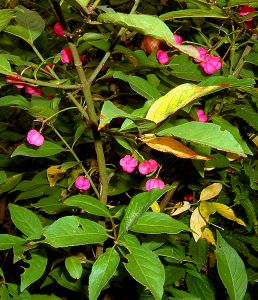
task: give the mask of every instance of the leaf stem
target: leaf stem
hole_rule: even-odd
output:
[[[180,183],[180,181],[174,181],[171,188],[165,195],[160,203],[160,212],[164,211],[165,208],[169,202],[174,193],[178,187]]]

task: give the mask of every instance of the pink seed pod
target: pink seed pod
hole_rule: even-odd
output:
[[[34,87],[30,86],[25,86],[25,91],[27,94],[41,96],[43,95],[42,90],[39,88]]]
[[[152,179],[147,180],[146,184],[145,185],[147,191],[149,191],[155,188],[163,189],[165,188],[165,184],[164,183],[161,179],[154,178]]]
[[[220,57],[213,55],[206,55],[205,57],[206,61],[200,62],[200,65],[203,70],[206,74],[210,75],[214,73],[222,67],[222,63]]]
[[[157,170],[158,166],[158,164],[155,160],[151,159],[140,163],[138,167],[139,173],[143,175],[146,175],[153,172]]]
[[[65,49],[61,50],[60,55],[61,53],[61,62],[65,64],[67,64],[73,61],[73,56],[71,51],[70,48],[63,48]]]
[[[65,36],[65,33],[60,23],[61,22],[57,22],[56,24],[55,22],[53,29],[55,34],[59,36]]]
[[[255,8],[248,5],[242,5],[244,6],[240,6],[239,9],[239,15],[241,16],[245,16],[255,11]],[[250,18],[246,20],[245,21],[249,22],[253,20],[253,17]]]
[[[27,134],[27,142],[32,145],[39,147],[40,146],[44,143],[44,138],[42,134],[38,131],[34,129],[30,130]]]
[[[183,196],[184,201],[192,202],[193,200],[193,195],[191,194],[186,194],[185,196],[184,194],[184,198]]]
[[[208,53],[209,52],[205,49],[201,47],[197,47],[196,49],[199,53],[200,54],[200,58],[199,59],[195,58],[194,61],[199,63],[200,62],[205,61],[205,58]]]
[[[182,37],[176,34],[173,34],[174,39],[176,44],[179,45],[180,45],[184,42],[183,41]]]
[[[164,51],[162,50],[158,50],[156,56],[157,59],[160,64],[167,64],[169,62],[169,58],[168,54]]]
[[[75,187],[78,189],[83,190],[88,190],[90,187],[90,183],[89,179],[86,178],[82,176],[78,176],[76,179],[75,183]]]
[[[135,172],[134,171],[138,164],[138,161],[136,159],[129,155],[125,155],[122,159],[121,158],[119,163],[122,168],[123,168],[124,172],[129,173]]]
[[[204,113],[205,112],[201,109],[197,110],[196,112],[198,119],[199,122],[207,122],[208,120],[208,116]]]

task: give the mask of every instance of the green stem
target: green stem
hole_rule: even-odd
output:
[[[88,115],[84,108],[76,99],[73,95],[72,93],[67,93],[67,94],[69,98],[76,106],[80,112],[82,116],[84,116],[87,121],[89,121],[90,120]]]
[[[70,152],[78,163],[82,169],[85,174],[85,175],[90,182],[93,189],[97,197],[99,198],[99,193],[95,185],[92,180],[87,171],[74,151],[63,137],[52,124],[48,124],[60,139],[66,146],[69,150]]]
[[[41,131],[44,125],[44,123],[46,123],[56,116],[60,113],[73,109],[75,109],[78,107],[70,107],[63,109],[57,112],[46,119],[42,122],[42,126]]]

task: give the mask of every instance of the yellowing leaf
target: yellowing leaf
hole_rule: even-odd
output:
[[[160,207],[157,201],[155,201],[151,206],[152,211],[155,212],[160,212]]]
[[[154,137],[148,138],[150,137],[143,137],[145,138],[141,138],[141,141],[145,143],[150,147],[158,151],[173,154],[178,157],[183,158],[196,159],[209,160],[210,158],[205,156],[201,156],[199,155],[191,149],[186,146],[182,143],[170,137]]]
[[[170,214],[172,216],[174,216],[182,213],[183,212],[187,211],[191,206],[191,204],[187,201],[183,201],[183,203],[179,203],[179,205],[175,205],[174,208]]]
[[[246,225],[241,219],[236,217],[233,210],[231,208],[224,204],[218,203],[212,203],[217,212],[224,217],[230,220],[237,222],[239,225],[246,226]]]
[[[50,167],[47,169],[47,176],[50,187],[51,187],[55,186],[56,182],[64,176],[64,172],[61,170],[61,166],[59,165],[55,165]]]
[[[202,230],[206,225],[206,223],[204,219],[201,215],[199,211],[199,210],[198,206],[193,212],[190,218],[190,228],[195,232],[191,233],[193,234],[193,237],[196,242],[201,238],[202,234]]]
[[[202,233],[202,238],[203,238],[209,243],[215,246],[216,244],[214,236],[212,232],[209,228],[205,228]]]
[[[210,185],[203,189],[200,195],[200,201],[203,201],[211,199],[217,196],[218,196],[222,189],[222,184],[220,183],[214,183]]]
[[[240,155],[239,155],[235,153],[230,153],[230,152],[226,154],[226,156],[229,161],[233,161],[240,158]]]
[[[202,217],[203,217],[206,222],[210,221],[209,220],[209,217],[210,215],[215,213],[216,211],[217,210],[213,207],[213,203],[205,202],[201,202],[199,208],[200,213]]]
[[[156,123],[158,123],[164,120],[168,117],[194,100],[198,99],[202,96],[206,95],[215,90],[219,88],[218,86],[211,86],[205,87],[196,85],[194,84],[186,83],[180,85],[168,92],[168,93],[157,100],[154,103],[150,108],[146,116],[146,119],[153,121]]]

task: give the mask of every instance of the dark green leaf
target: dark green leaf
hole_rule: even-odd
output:
[[[149,207],[165,193],[166,193],[169,188],[164,188],[166,189],[154,189],[148,192],[145,192],[138,194],[132,198],[129,204],[126,209],[125,214],[120,226],[119,235],[120,236],[130,229],[132,225],[136,223],[142,214],[147,211]]]
[[[45,271],[47,264],[47,258],[46,253],[40,250],[35,250],[30,252],[31,258],[32,259],[25,259],[24,261],[29,264],[29,267],[24,269],[26,270],[21,274],[21,283],[20,288],[21,292],[23,291],[29,286],[36,281],[41,278]]]
[[[253,7],[258,7],[258,5],[257,0],[229,0],[227,4],[228,7],[238,6],[246,4]]]
[[[256,130],[258,130],[258,113],[256,112],[252,109],[248,107],[244,106],[242,107],[238,107],[236,108],[236,112],[237,116],[244,120],[245,121],[252,127]]]
[[[215,148],[221,150],[229,152],[236,153],[240,155],[245,156],[244,152],[240,144],[236,140],[231,133],[226,130],[224,132],[219,125],[209,123],[193,122],[189,122],[184,124],[166,129],[159,132],[158,133],[159,136],[171,136],[181,138],[191,142]]]
[[[229,295],[231,300],[242,300],[245,295],[247,287],[247,276],[245,266],[242,260],[238,254],[222,237],[217,230],[217,248],[216,246],[217,266],[219,275]]]
[[[125,257],[128,261],[128,263],[124,263],[124,265],[127,270],[133,278],[146,287],[150,290],[156,300],[161,300],[163,293],[163,287],[165,280],[165,273],[164,268],[157,255],[150,250],[142,246],[135,247],[134,245],[129,247],[130,254],[126,255]]]
[[[7,234],[0,234],[0,250],[4,250],[11,249],[14,245],[24,243],[27,241],[19,237]]]
[[[41,237],[43,228],[39,218],[35,213],[28,209],[24,207],[23,207],[13,204],[10,203],[8,206],[11,216],[12,221],[17,228],[23,233],[32,239],[37,239]]]
[[[120,258],[118,254],[114,248],[108,248],[103,254],[99,256],[95,263],[93,265],[89,278],[89,300],[94,300],[98,299],[98,297],[101,291],[106,285],[114,274],[117,268],[120,261]]]
[[[208,245],[205,239],[202,238],[197,241],[196,243],[194,239],[191,239],[189,246],[189,252],[198,268],[199,272],[200,272],[203,266],[206,262],[208,257]]]
[[[47,141],[44,141],[43,145],[39,147],[37,147],[31,146],[27,144],[23,144],[17,147],[13,153],[12,153],[11,157],[14,157],[19,155],[23,156],[34,157],[46,157],[55,155],[61,152],[65,151],[65,149],[55,143]]]
[[[189,274],[186,277],[186,282],[189,292],[198,297],[202,300],[207,300],[207,299],[211,300],[215,300],[215,291],[208,278],[204,275],[198,273],[198,278],[196,275],[196,277]]]
[[[68,198],[64,201],[64,204],[69,206],[78,207],[82,209],[91,214],[99,216],[108,217],[110,216],[109,210],[107,208],[104,204],[95,198],[91,196],[87,195],[75,195]]]
[[[82,275],[83,270],[82,265],[79,258],[76,256],[70,256],[65,259],[65,266],[71,277],[75,279],[79,279]]]
[[[1,54],[0,55],[0,74],[9,75],[13,74],[12,73],[11,65],[10,64],[6,58]]]
[[[59,219],[46,228],[44,232],[45,239],[44,242],[56,248],[61,247],[75,246],[89,244],[96,244],[104,242],[108,236],[104,228],[100,225],[95,222],[75,216],[66,216]]]
[[[158,212],[145,212],[140,216],[135,224],[130,227],[130,230],[136,232],[143,233],[156,234],[165,233],[172,234],[176,234],[182,231],[191,231],[191,229],[186,225],[182,222],[177,220],[166,214]]]
[[[24,174],[17,174],[13,176],[12,176],[7,179],[6,183],[5,183],[1,185],[0,186],[0,195],[11,190],[12,189],[18,184],[21,179],[23,175]]]
[[[185,256],[184,249],[182,249],[179,247],[178,247],[171,245],[165,245],[154,251],[158,256],[162,256],[172,258],[181,262],[185,261],[190,262],[192,262],[191,258]]]

